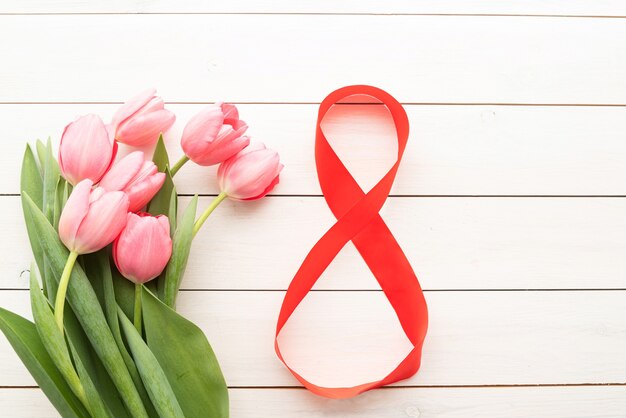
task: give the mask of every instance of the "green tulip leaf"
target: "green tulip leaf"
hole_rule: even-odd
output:
[[[176,230],[177,220],[177,212],[178,198],[175,185],[174,184],[168,167],[165,172],[166,176],[163,186],[151,201],[148,206],[148,212],[155,216],[162,214],[168,216],[170,228],[170,236],[173,237]],[[165,270],[154,280],[148,283],[147,286],[163,297],[165,274]]]
[[[227,418],[229,414],[229,406],[227,386],[215,355],[207,339],[202,330],[167,306],[144,287],[142,298],[144,323],[147,343],[169,380],[186,417],[198,417]]]
[[[100,395],[107,395],[97,389],[89,373],[84,365],[80,355],[77,351],[74,344],[70,341],[69,343],[76,366],[82,382],[92,416],[95,418],[114,418],[129,417],[124,411],[124,415],[114,414],[109,410],[108,405],[112,404],[105,404]]]
[[[92,415],[107,416],[111,415],[117,418],[130,418],[120,398],[113,382],[91,345],[71,307],[67,305],[65,315],[64,326],[73,359],[87,396],[87,400],[92,410]],[[102,287],[97,280],[89,276],[95,291],[100,299],[102,291]],[[85,255],[78,259],[82,266],[86,265]]]
[[[148,212],[153,215],[164,215],[168,216],[170,223],[170,230],[172,234],[176,226],[177,198],[177,194],[175,186],[170,173],[169,168],[166,168],[165,173],[166,177],[164,183],[161,188],[149,203],[148,206]],[[174,203],[172,206],[172,200]]]
[[[115,296],[118,306],[122,308],[127,317],[133,317],[134,311],[134,303],[135,293],[134,284],[122,276],[116,268],[111,270],[113,280]]]
[[[31,146],[27,144],[22,164],[20,183],[21,190],[27,192],[32,198],[37,207],[42,208],[43,206],[43,180],[41,170],[39,164],[36,159]]]
[[[55,188],[54,197],[54,201],[52,213],[52,223],[55,229],[58,230],[58,225],[61,213],[66,202],[69,196],[69,185],[62,176],[57,176],[58,180]],[[56,297],[57,287],[58,287],[56,278],[45,255],[44,260],[42,280],[45,295],[47,295],[49,301],[53,304]]]
[[[60,177],[60,170],[57,162],[54,156],[50,139],[49,138],[45,146],[41,141],[37,140],[37,150],[41,165],[43,180],[43,189],[42,210],[50,222],[54,224],[54,211],[57,185]]]
[[[172,206],[172,195],[176,204],[177,200],[176,190],[169,168],[169,159],[162,135],[161,135],[157,143],[153,156],[153,161],[160,172],[164,172],[166,176],[163,186],[161,188],[149,203],[148,208],[148,212],[155,216],[163,214],[169,217],[171,234],[174,232],[176,219],[176,205]]]
[[[118,306],[116,299],[109,257],[106,248],[96,253],[84,256],[86,268],[86,272],[91,281],[94,286],[99,283],[100,289],[95,292],[102,295],[101,301],[107,321],[124,360],[124,362],[139,393],[150,417],[158,417],[151,402],[132,357],[123,341],[119,323],[117,310]],[[130,289],[132,294],[130,297],[134,297],[134,289]],[[125,282],[130,283],[125,278]]]
[[[141,336],[120,308],[118,314],[125,335],[136,363],[138,369],[151,400],[160,417],[184,418],[185,416],[165,373],[154,355],[143,340]],[[208,416],[204,414],[195,416]],[[165,324],[168,327],[172,324]]]
[[[79,264],[76,264],[73,270],[68,288],[67,299],[93,347],[114,383],[131,415],[135,417],[148,417],[147,413],[137,390],[125,365],[121,354],[109,327],[97,297],[89,281]],[[60,277],[69,253],[60,240],[53,226],[49,223],[44,215],[27,193],[22,193],[22,204],[26,214],[27,224],[30,224],[39,240],[56,278]]]
[[[43,206],[43,181],[40,169],[31,147],[27,144],[22,163],[20,183],[21,192],[30,195],[35,206],[41,209]],[[45,278],[44,263],[44,256],[39,239],[34,232],[34,226],[28,220],[27,212],[25,207],[23,207],[27,230],[33,254],[41,276]]]
[[[69,189],[69,184],[60,176],[56,186],[55,193],[54,212],[53,217],[54,221],[53,224],[56,230],[58,228],[58,223],[63,209],[69,197],[70,192]]]
[[[37,331],[35,324],[7,310],[0,308],[0,328],[19,357],[49,400],[61,415],[68,418],[89,418],[89,414],[80,401],[74,394],[48,353]]]
[[[55,219],[56,195],[56,184],[51,184],[59,181],[60,173],[57,163],[53,155],[50,140],[48,140],[48,146],[44,145],[41,141],[37,141],[36,145],[38,152],[39,164],[36,159],[31,147],[27,145],[22,164],[21,181],[21,190],[29,195],[35,203],[46,215],[49,220]],[[44,293],[50,300],[54,300],[56,289],[55,279],[51,277],[51,269],[47,265],[39,239],[34,232],[25,212],[27,230],[32,249],[42,280]]]
[[[155,164],[160,172],[164,172],[169,165],[169,159],[167,151],[162,134],[160,134],[154,151],[152,160]]]
[[[160,287],[159,291],[163,296],[163,301],[169,306],[174,308],[182,277],[186,267],[193,238],[193,229],[196,215],[198,196],[196,195],[189,203],[177,228],[173,238],[173,245],[171,257],[166,267],[164,279],[159,282]]]
[[[38,138],[35,142],[35,148],[40,166],[42,170],[42,176],[43,174],[43,169],[45,165],[46,155],[46,145],[39,139]]]
[[[129,414],[124,405],[113,382],[108,373],[91,344],[70,306],[67,306],[66,309],[64,322],[68,343],[71,349],[72,357],[77,366],[77,371],[84,384],[90,406],[96,401],[96,405],[101,411],[102,407],[98,405],[101,403],[106,405],[106,411],[110,411],[110,414],[116,418],[130,418]],[[101,398],[93,400],[88,397],[90,393],[87,387],[88,384],[95,387]],[[80,363],[80,368],[78,368],[78,363]],[[89,382],[85,382],[88,378]]]
[[[170,225],[170,234],[172,238],[177,226],[178,202],[178,197],[177,192],[175,187],[173,187],[170,194],[170,202],[168,212],[168,217]],[[169,169],[167,173],[169,179],[173,183]]]
[[[53,311],[45,297],[41,291],[33,270],[33,266],[31,266],[30,279],[30,289],[31,305],[34,321],[41,340],[48,353],[76,396],[77,396],[86,407],[88,404],[84,389],[82,385],[79,377],[74,368],[70,354],[63,335],[55,322]]]

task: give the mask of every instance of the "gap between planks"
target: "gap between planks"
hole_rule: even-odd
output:
[[[74,16],[93,15],[97,16],[142,15],[229,15],[234,16],[247,15],[256,16],[275,15],[298,16],[380,16],[384,17],[389,16],[424,16],[447,17],[515,17],[526,18],[530,17],[539,18],[571,18],[594,19],[624,19],[626,16],[618,15],[583,15],[561,14],[535,14],[491,13],[408,13],[396,12],[392,13],[372,12],[140,12],[135,12],[4,12],[0,12],[0,16]]]
[[[587,387],[626,386],[626,382],[612,382],[610,383],[577,383],[569,384],[565,383],[561,384],[505,384],[483,385],[402,385],[384,386],[376,389],[388,390],[407,389],[444,389],[467,388],[527,388],[572,387]],[[274,389],[289,390],[307,390],[302,386],[228,386],[228,390],[247,390],[251,389],[270,390]],[[39,386],[0,386],[0,390],[5,389],[40,389]]]
[[[442,194],[437,195],[401,194],[391,194],[387,197],[394,198],[490,198],[530,198],[534,199],[541,198],[580,198],[584,199],[589,198],[626,198],[626,195],[538,195],[492,195],[486,194],[474,195],[454,194],[456,195]],[[322,194],[268,194],[265,198],[323,198]],[[199,193],[195,194],[185,193],[180,193],[177,197],[193,197],[197,195],[199,197],[217,197],[217,194],[211,193]],[[21,193],[0,193],[0,197],[20,197]]]
[[[524,103],[502,102],[400,102],[404,106],[495,106],[518,107],[626,107],[626,103]],[[0,101],[0,106],[5,105],[120,105],[124,102],[116,101]],[[320,102],[295,101],[266,102],[262,101],[232,101],[228,103],[239,105],[320,105]],[[213,104],[213,101],[166,101],[165,105],[202,105]],[[380,103],[343,102],[334,104],[339,106],[344,105],[384,105]]]
[[[483,288],[478,289],[422,289],[423,293],[466,292],[617,292],[626,291],[626,288],[532,288],[507,288],[503,289]],[[287,289],[259,288],[189,288],[182,288],[178,291],[185,292],[285,292]],[[382,292],[382,289],[359,289],[343,288],[341,289],[311,289],[310,292],[348,292],[352,293],[373,292]],[[0,288],[0,292],[5,291],[29,291],[29,288]],[[30,271],[28,270],[23,270],[20,275]]]

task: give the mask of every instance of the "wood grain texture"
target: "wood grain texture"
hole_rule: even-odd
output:
[[[357,83],[372,84],[387,90],[402,102],[437,103],[499,103],[624,104],[626,89],[626,51],[622,41],[626,36],[626,25],[622,19],[571,19],[520,17],[414,16],[238,15],[86,15],[26,16],[0,15],[0,39],[19,39],[19,49],[11,41],[0,44],[3,64],[0,68],[0,102],[120,101],[142,85],[156,85],[170,101],[213,101],[219,98],[235,102],[319,102],[328,92],[345,85]],[[237,27],[237,36],[223,37]]]
[[[397,0],[381,2],[373,0],[344,0],[340,2],[329,0],[319,0],[314,2],[279,0],[270,1],[238,0],[223,2],[204,0],[154,0],[150,1],[140,0],[56,0],[53,4],[44,0],[5,0],[0,7],[0,13],[332,13],[426,14],[515,14],[520,15],[537,14],[542,15],[619,16],[626,15],[626,7],[622,1],[615,0],[500,0],[496,2],[483,0]]]
[[[431,292],[426,295],[429,306],[429,334],[424,347],[423,364],[419,374],[399,384],[427,386],[546,384],[625,383],[626,369],[623,354],[626,349],[626,318],[623,314],[626,291],[566,292]],[[409,346],[392,310],[381,292],[312,292],[299,307],[281,335],[282,353],[306,378],[316,383],[352,384],[379,377],[402,358]],[[183,292],[179,300],[180,311],[204,330],[212,344],[230,386],[297,386],[297,382],[278,361],[273,350],[273,331],[283,292],[202,292]],[[33,385],[33,380],[3,338],[0,342],[0,374],[4,386]],[[22,314],[29,314],[28,291],[1,291],[0,305]]]
[[[512,388],[406,388],[371,392],[351,400],[331,400],[317,397],[300,389],[230,389],[231,418],[277,417],[284,418],[325,418],[330,417],[357,418],[500,418],[504,416],[514,418],[602,418],[620,416],[626,406],[626,388],[620,387],[518,387]],[[38,418],[59,416],[39,389],[0,389],[0,404],[5,405],[2,412],[13,418]]]
[[[620,179],[626,177],[626,107],[453,106],[406,106],[411,126],[411,136],[392,193],[404,195],[626,195],[626,187]],[[250,125],[249,133],[254,141],[261,141],[278,150],[286,166],[275,194],[321,195],[317,180],[313,152],[317,105],[239,105],[241,117]],[[329,139],[350,170],[366,189],[375,184],[394,161],[394,147],[389,145],[395,131],[383,106],[352,105],[334,107],[323,122]],[[19,193],[20,164],[26,142],[51,136],[56,146],[65,125],[81,114],[96,113],[108,122],[118,105],[76,105],[0,105],[0,124],[6,139],[0,159],[4,174],[0,177],[0,193]],[[190,163],[182,169],[177,178],[177,185],[180,193],[217,193],[213,168],[202,168]],[[166,136],[173,161],[181,155],[179,140],[186,122],[206,105],[168,105],[178,116],[177,122]]]
[[[624,288],[626,219],[626,199],[608,198],[390,198],[381,213],[405,252],[425,289],[597,289]],[[188,289],[285,289],[311,247],[331,225],[334,218],[321,197],[290,198],[272,197],[256,202],[225,202],[216,210],[195,240],[182,287]],[[0,288],[28,288],[28,274],[20,274],[29,267],[31,258],[18,197],[3,197],[4,213],[0,221],[4,238],[0,243],[0,253],[11,254],[0,266]],[[316,286],[320,289],[379,289],[378,285],[353,246],[349,243],[328,268]],[[201,209],[207,206],[212,198],[200,198]],[[183,198],[180,205],[184,207],[189,199]]]

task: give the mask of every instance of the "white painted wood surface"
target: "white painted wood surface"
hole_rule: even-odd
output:
[[[626,370],[623,354],[626,349],[626,317],[623,313],[626,302],[626,291],[559,291],[541,292],[478,291],[474,292],[427,292],[426,297],[429,307],[429,332],[424,349],[423,364],[418,375],[397,384],[401,386],[480,386],[485,385],[621,383]],[[345,291],[341,292],[312,292],[294,314],[280,338],[282,353],[309,379],[320,384],[348,385],[382,377],[405,356],[409,344],[382,292]],[[283,292],[227,291],[183,292],[180,298],[179,310],[203,329],[211,341],[230,386],[238,387],[297,386],[298,382],[280,364],[273,351],[273,334]],[[3,379],[11,386],[33,385],[34,381],[18,361],[6,342],[2,341],[0,348]],[[2,304],[24,314],[28,313],[28,291],[2,291]]]
[[[624,287],[624,272],[626,268],[626,198],[445,198],[391,197],[381,212],[412,264],[425,289],[608,289]],[[182,286],[186,289],[261,289],[284,290],[311,247],[332,224],[333,218],[322,197],[270,197],[265,200],[246,204],[226,202],[212,215],[203,231],[196,239]],[[30,264],[29,244],[21,220],[20,200],[18,196],[5,198],[5,216],[0,219],[0,227],[6,238],[0,242],[0,252],[17,254],[0,265],[0,289],[28,288],[28,275],[20,275]],[[378,289],[378,285],[353,246],[348,245],[315,286],[319,289]],[[205,208],[213,198],[201,197],[200,207]],[[186,198],[180,200],[183,206],[188,202]]]
[[[340,417],[345,418],[434,418],[443,416],[451,418],[477,418],[494,417],[526,418],[530,417],[545,418],[563,417],[572,418],[585,418],[598,416],[598,409],[604,412],[603,416],[614,417],[622,416],[626,403],[626,388],[614,387],[538,387],[476,388],[406,388],[371,392],[349,401],[331,400],[313,396],[301,389],[286,390],[282,389],[230,389],[231,413],[234,417],[263,416],[314,418]],[[8,417],[37,418],[54,415],[54,410],[40,390],[19,388],[0,391],[0,403],[8,405],[4,410]]]
[[[451,16],[251,15],[125,15],[0,15],[0,38],[14,41],[0,43],[3,64],[0,68],[0,102],[83,102],[118,101],[135,92],[139,85],[156,85],[168,100],[179,102],[214,101],[220,99],[237,102],[319,102],[330,91],[346,84],[366,83],[376,85],[393,93],[402,102],[441,103],[624,104],[626,50],[623,46],[626,30],[623,19]]]
[[[626,177],[626,107],[462,106],[410,106],[406,107],[411,124],[411,136],[391,194],[401,195],[626,195],[626,185],[617,179]],[[273,194],[294,195],[317,195],[321,193],[317,180],[313,155],[314,127],[317,116],[317,105],[249,104],[239,106],[242,118],[250,125],[249,132],[252,138],[279,150],[287,168]],[[325,123],[331,141],[350,169],[366,187],[373,185],[393,162],[395,151],[392,140],[393,128],[383,106],[339,106],[328,114]],[[19,194],[19,168],[27,139],[51,137],[56,145],[65,125],[80,114],[97,113],[109,121],[118,105],[52,104],[0,105],[0,125],[4,128],[5,138],[16,143],[0,155],[0,161],[6,173],[0,180],[0,194]],[[218,193],[213,180],[215,169],[188,165],[178,174],[178,188],[181,193]],[[178,115],[178,121],[166,137],[173,160],[181,155],[179,140],[186,121],[203,108],[203,104],[181,105],[168,106]]]
[[[110,0],[57,0],[53,3],[42,0],[5,0],[0,7],[0,13],[38,14],[63,13],[281,13],[370,14],[486,14],[533,15],[582,16],[626,16],[626,5],[619,0],[501,0],[497,1],[483,0],[394,0],[382,2],[374,0],[344,0],[340,2],[329,0],[319,0],[314,2],[281,0],[236,0],[225,2],[218,2],[207,0],[182,0],[174,2],[170,0]]]
[[[204,329],[217,352],[231,390],[232,417],[404,417],[621,417],[626,406],[626,185],[626,4],[621,1],[512,0],[370,1],[125,1],[5,0],[0,5],[0,113],[4,148],[0,156],[1,231],[0,305],[28,316],[27,279],[19,275],[31,262],[19,207],[19,165],[25,142],[50,135],[56,143],[64,125],[80,114],[94,112],[108,120],[120,102],[146,86],[156,86],[179,118],[166,140],[175,158],[183,124],[206,103],[221,99],[237,102],[253,137],[280,151],[287,168],[273,196],[256,203],[223,203],[195,242],[179,309]],[[312,152],[317,103],[335,87],[366,82],[386,89],[406,104],[412,135],[394,189],[382,213],[419,275],[430,307],[430,327],[421,372],[405,382],[346,401],[323,400],[301,389],[273,355],[273,330],[284,289],[307,251],[334,220],[319,193]],[[285,352],[308,377],[322,383],[346,384],[381,373],[400,358],[407,345],[392,312],[358,254],[349,246],[338,256],[281,336]],[[339,105],[324,122],[333,144],[364,187],[372,186],[393,160],[388,119],[382,106]],[[4,339],[0,337],[0,415],[19,418],[57,416]],[[214,170],[186,166],[177,178],[180,193],[215,194]]]

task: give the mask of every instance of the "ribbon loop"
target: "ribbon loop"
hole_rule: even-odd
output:
[[[427,328],[427,308],[423,293],[416,276],[407,258],[379,213],[391,190],[408,139],[409,127],[408,118],[401,104],[390,95],[382,90],[371,86],[356,85],[342,88],[333,92],[321,103],[317,120],[315,150],[316,167],[321,188],[327,203],[337,221],[312,248],[295,275],[286,292],[278,318],[275,341],[275,350],[278,357],[298,380],[313,393],[331,398],[346,398],[355,396],[368,390],[408,378],[418,371],[421,359],[421,351]],[[395,369],[382,379],[351,387],[322,387],[309,382],[288,366],[282,356],[278,342],[278,335],[291,315],[335,257],[349,241],[353,243],[377,281],[392,306],[407,337],[414,347]],[[321,122],[329,109],[343,99],[356,95],[367,95],[379,100],[390,112],[396,129],[398,146],[396,162],[371,190],[365,193],[354,179],[330,145],[321,129]]]

